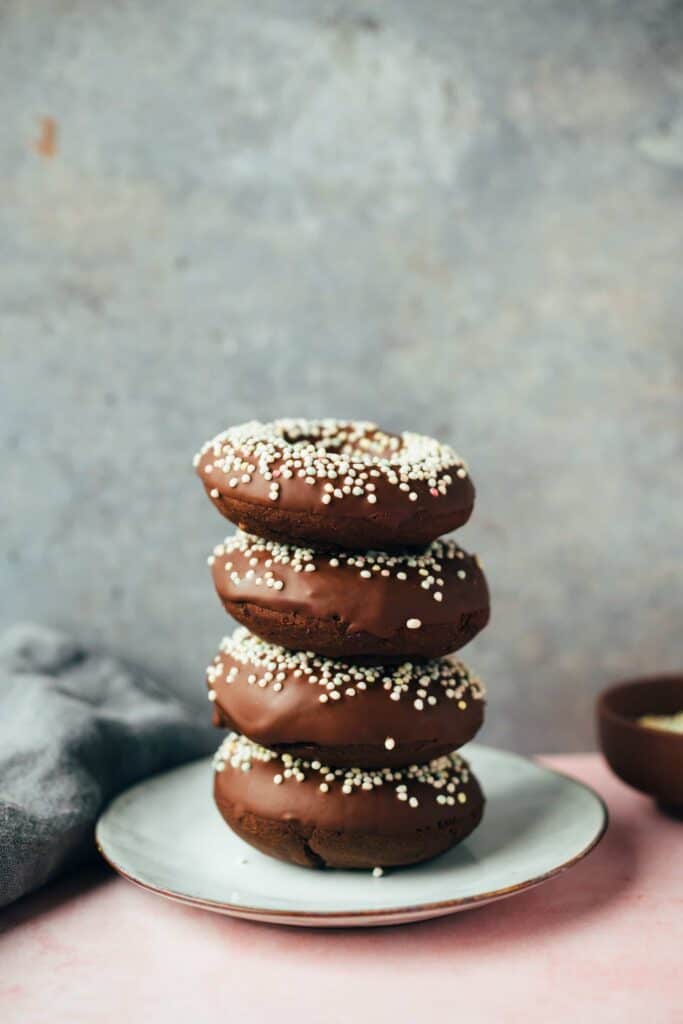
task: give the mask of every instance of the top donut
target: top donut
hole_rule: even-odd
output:
[[[243,530],[271,540],[292,540],[335,547],[388,549],[424,545],[466,523],[473,509],[475,491],[465,463],[453,449],[425,436],[408,432],[398,435],[387,433],[372,423],[358,421],[283,419],[265,423],[253,421],[228,429],[204,444],[194,459],[195,468],[214,506]]]

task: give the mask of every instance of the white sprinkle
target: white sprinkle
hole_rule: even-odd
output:
[[[384,742],[385,749],[389,750],[393,750],[396,745],[395,739],[391,737],[387,737]]]
[[[219,492],[217,488],[212,488],[210,491],[210,496],[214,499],[219,497]]]
[[[377,502],[377,498],[375,494],[371,493],[369,493],[366,499],[368,502],[373,504]]]
[[[421,620],[417,618],[411,618],[406,621],[406,627],[412,630],[421,628],[422,624]]]
[[[216,699],[217,695],[215,690],[209,690],[208,693],[208,700],[213,703]]]
[[[377,866],[378,867],[373,868],[372,873],[373,878],[380,878],[383,876],[384,872],[381,867]]]
[[[419,802],[417,798],[415,797],[410,797],[408,803],[409,801],[409,806],[414,808],[418,806]]]

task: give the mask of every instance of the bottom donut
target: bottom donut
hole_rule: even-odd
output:
[[[260,851],[278,859],[306,867],[367,869],[405,866],[436,857],[466,838],[482,820],[484,796],[466,761],[454,752],[422,765],[384,769],[335,768],[273,752],[233,732],[222,743],[214,759],[214,798],[220,813],[236,834]]]

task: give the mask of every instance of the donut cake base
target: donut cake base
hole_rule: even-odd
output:
[[[463,460],[452,448],[416,433],[390,434],[371,423],[330,420],[310,421],[287,419],[264,423],[253,421],[228,429],[204,444],[193,462],[210,500],[221,514],[246,531],[265,538],[339,547],[391,549],[406,546],[422,546],[465,523],[473,510],[475,490]]]
[[[466,762],[454,752],[421,766],[390,770],[333,769],[320,764],[278,755],[233,732],[224,740],[215,757],[214,799],[221,815],[238,836],[267,855],[301,866],[315,868],[368,869],[405,866],[428,860],[448,850],[468,836],[481,821],[485,801],[481,789]]]
[[[387,663],[414,658],[433,658],[453,652],[471,640],[489,621],[489,595],[486,580],[477,557],[469,554],[451,540],[437,540],[422,551],[411,550],[394,553],[370,550],[327,553],[308,547],[277,543],[239,532],[215,547],[208,559],[216,591],[227,612],[256,635],[279,645],[332,657],[370,659]]]
[[[465,524],[471,516],[473,505],[441,515],[430,513],[428,519],[423,508],[418,510],[407,523],[397,526],[390,515],[375,511],[368,514],[364,509],[366,519],[338,516],[333,520],[317,512],[283,510],[264,503],[248,502],[223,494],[216,495],[213,487],[205,486],[207,496],[220,513],[244,531],[275,541],[298,541],[302,543],[313,543],[334,548],[356,549],[364,545],[385,550],[400,549],[408,545],[422,548],[436,537],[456,529]]]
[[[476,735],[484,718],[485,696],[482,683],[461,661],[440,658],[420,665],[408,662],[395,666],[361,666],[272,645],[239,628],[224,640],[207,671],[208,694],[214,708],[214,725],[244,734],[272,751],[342,767],[398,767],[424,763],[464,745]]]

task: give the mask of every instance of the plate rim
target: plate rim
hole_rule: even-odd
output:
[[[478,748],[504,754],[517,760],[531,763],[542,772],[559,777],[588,792],[595,800],[602,814],[601,826],[587,845],[575,855],[546,872],[510,886],[469,896],[418,904],[361,910],[343,910],[302,911],[284,909],[256,907],[183,894],[134,877],[106,853],[100,841],[99,831],[103,819],[116,800],[135,786],[150,780],[144,779],[123,791],[110,801],[98,818],[95,828],[95,846],[105,862],[121,877],[138,887],[161,897],[193,907],[245,919],[283,924],[304,921],[320,925],[377,919],[379,924],[391,918],[406,918],[409,922],[432,916],[441,916],[493,902],[535,888],[567,871],[588,856],[602,840],[609,826],[609,811],[605,799],[591,786],[565,772],[539,763],[536,756],[528,756],[483,744],[473,744]],[[197,764],[208,759],[199,758],[185,764]],[[186,765],[178,765],[172,772]]]

